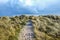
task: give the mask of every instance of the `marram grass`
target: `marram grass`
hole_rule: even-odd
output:
[[[18,40],[18,38],[20,31],[24,26],[27,22],[27,21],[31,20],[33,25],[34,30],[33,28],[35,35],[35,39],[38,40],[60,40],[60,16],[46,15],[48,16],[30,16],[20,15],[22,16],[9,17],[0,17],[0,40]]]

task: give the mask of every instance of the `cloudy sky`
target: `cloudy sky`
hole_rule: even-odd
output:
[[[37,15],[49,15],[47,14],[56,15],[60,15],[60,0],[0,0],[0,16],[8,16],[19,15],[24,14]]]

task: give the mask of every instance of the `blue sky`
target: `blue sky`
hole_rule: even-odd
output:
[[[60,15],[60,0],[0,0],[0,16],[7,16],[20,15],[24,14],[31,15],[49,15],[47,14],[54,15]]]

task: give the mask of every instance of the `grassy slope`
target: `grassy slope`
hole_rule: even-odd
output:
[[[34,28],[35,36],[36,36],[36,40],[60,40],[60,16],[48,16],[50,15],[46,16],[36,16],[38,17],[34,16],[28,16],[20,15],[22,16],[9,17],[0,17],[0,40],[19,40],[17,38],[20,31],[23,27],[25,25],[26,21],[31,20],[32,20]]]
[[[36,18],[38,19],[33,20],[34,24],[33,27],[34,25],[34,29],[35,35],[37,40],[60,40],[60,17],[58,16],[40,16],[38,17]]]
[[[26,20],[23,16],[16,16],[14,17],[0,17],[0,40],[18,40],[17,36],[18,38],[18,34],[25,24]]]

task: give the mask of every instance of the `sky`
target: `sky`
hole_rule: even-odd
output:
[[[21,15],[25,14],[30,15],[60,15],[60,0],[0,0],[0,16],[8,16]]]

